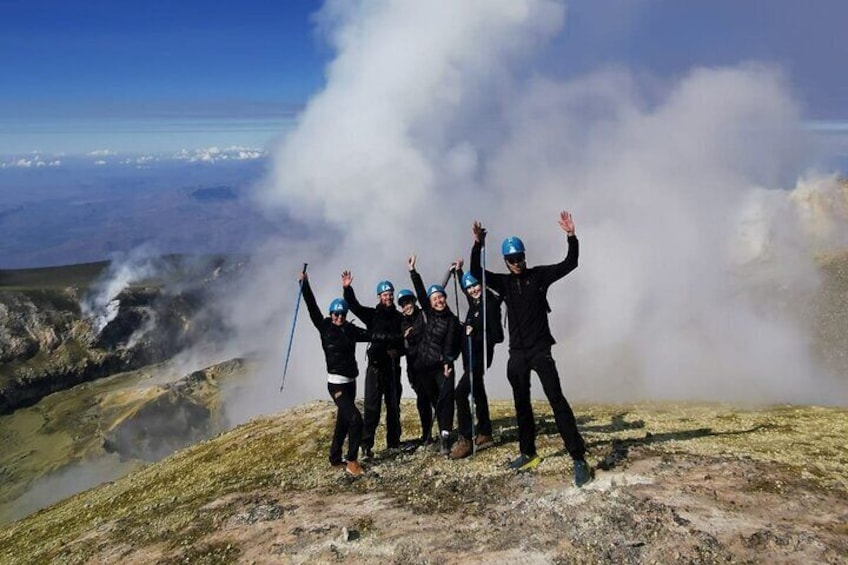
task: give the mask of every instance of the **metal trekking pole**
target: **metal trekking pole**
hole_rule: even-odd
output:
[[[488,353],[487,330],[487,296],[486,273],[486,257],[485,236],[481,248],[481,255],[482,275],[481,279],[482,293],[483,342],[483,360],[482,373],[484,377],[488,367]]]
[[[472,456],[476,453],[476,436],[475,429],[476,407],[474,397],[474,390],[473,355],[473,344],[472,337],[469,333],[467,337],[468,365],[468,373],[470,380],[470,399],[471,430]]]
[[[280,392],[282,392],[285,382],[286,375],[291,353],[299,307],[302,295],[303,282],[302,279],[299,283],[299,289],[296,302],[296,305],[293,318],[291,331],[285,360],[284,371],[280,388]],[[308,263],[303,264],[302,274],[306,274]]]
[[[453,269],[452,271],[454,283],[454,289],[456,306],[456,310],[455,314],[459,320],[460,312],[459,291],[459,287],[457,274],[457,270]]]

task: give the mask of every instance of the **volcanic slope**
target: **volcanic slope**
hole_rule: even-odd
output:
[[[414,452],[378,453],[364,478],[352,480],[326,462],[335,409],[329,402],[316,402],[251,422],[186,449],[113,482],[75,496],[0,529],[0,562],[5,563],[422,563],[561,563],[726,562],[841,563],[848,554],[848,447],[848,409],[788,406],[755,409],[699,404],[576,405],[577,419],[590,447],[589,462],[597,469],[594,482],[579,490],[570,484],[572,464],[564,452],[546,403],[536,403],[540,454],[545,458],[533,473],[513,474],[503,464],[517,453],[517,432],[510,402],[492,402],[496,444],[465,460],[451,461],[426,448]],[[405,436],[418,435],[414,404],[403,402]],[[381,428],[376,445],[385,445]]]

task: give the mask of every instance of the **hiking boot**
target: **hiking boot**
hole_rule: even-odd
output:
[[[577,488],[581,487],[591,481],[593,477],[592,471],[588,464],[585,460],[582,459],[578,460],[574,460],[574,483]]]
[[[521,454],[508,465],[510,469],[520,472],[528,471],[534,469],[541,461],[541,457],[536,454],[532,455]]]
[[[339,459],[337,460],[330,460],[330,463],[331,467],[335,468],[340,467],[346,464],[346,461],[343,459]]]
[[[494,443],[493,439],[491,435],[478,434],[475,439],[475,443],[477,448],[481,448],[488,447]]]
[[[372,460],[374,456],[373,452],[371,448],[364,448],[363,446],[362,450],[362,454],[361,459],[364,461]]]
[[[463,437],[460,437],[454,445],[450,452],[449,457],[452,459],[459,459],[464,458],[468,456],[472,453],[472,446],[471,442]]]
[[[450,432],[443,430],[440,434],[439,450],[440,454],[446,456],[450,454]]]
[[[360,477],[365,474],[365,472],[361,465],[356,461],[348,461],[346,465],[345,471],[347,475],[354,477]]]

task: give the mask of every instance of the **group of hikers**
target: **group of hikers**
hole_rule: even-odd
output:
[[[535,421],[531,404],[530,373],[536,371],[553,412],[557,429],[574,464],[574,483],[579,487],[592,480],[592,472],[585,459],[585,444],[577,428],[573,412],[563,393],[551,349],[555,342],[549,327],[548,287],[578,267],[579,246],[572,217],[564,210],[557,221],[567,237],[567,255],[560,263],[528,268],[523,241],[513,235],[502,242],[501,250],[508,273],[486,271],[480,259],[487,232],[479,222],[473,222],[473,243],[469,272],[463,273],[463,259],[455,260],[441,284],[426,286],[416,268],[416,256],[407,259],[413,290],[398,290],[396,308],[394,284],[384,279],[375,287],[379,302],[373,307],[363,306],[354,294],[351,271],[342,272],[343,298],[336,298],[329,304],[329,316],[324,316],[310,287],[305,269],[299,276],[302,294],[312,321],[319,332],[326,363],[329,393],[338,408],[329,456],[330,462],[356,478],[366,473],[359,461],[372,459],[376,432],[385,403],[387,450],[401,449],[400,401],[402,390],[400,357],[405,355],[408,379],[416,395],[422,434],[415,445],[437,444],[441,454],[457,460],[494,443],[483,374],[491,364],[496,344],[504,340],[500,317],[501,305],[506,305],[509,336],[508,380],[512,388],[518,428],[520,453],[508,466],[517,471],[533,470],[541,461],[535,446]],[[460,283],[469,305],[464,323],[449,308],[445,286],[451,275]],[[358,369],[355,354],[356,342],[368,342],[364,397],[364,417],[355,404]],[[349,310],[362,321],[364,329],[346,320]],[[455,367],[457,360],[462,359],[462,377],[455,383]],[[434,418],[439,430],[435,438],[432,433]],[[456,434],[452,434],[455,414],[457,422]],[[342,457],[345,438],[349,447]]]

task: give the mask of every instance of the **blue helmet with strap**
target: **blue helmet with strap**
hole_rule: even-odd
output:
[[[465,290],[475,285],[480,284],[477,278],[473,276],[470,272],[466,272],[462,278],[462,288]]]
[[[399,303],[406,298],[411,298],[413,302],[417,299],[413,291],[409,289],[401,289],[398,293],[396,298]]]
[[[377,284],[376,289],[376,293],[379,295],[385,292],[389,291],[394,292],[394,287],[390,280],[382,280]]]
[[[516,236],[510,236],[503,241],[502,246],[502,255],[504,256],[513,255],[521,253],[525,253],[525,247],[521,239]]]
[[[346,315],[349,309],[348,304],[343,298],[335,298],[330,304],[329,309],[329,313],[331,314],[338,313],[336,314]]]
[[[447,294],[443,286],[438,284],[434,284],[427,288],[427,298],[431,297],[434,293],[440,293],[446,296]]]

